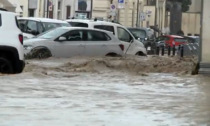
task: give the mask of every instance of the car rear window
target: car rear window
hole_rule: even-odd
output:
[[[174,38],[174,41],[179,42],[187,42],[187,39],[181,38]]]
[[[111,33],[115,34],[114,29],[114,27],[113,26],[101,25],[95,25],[94,28],[108,31],[113,32]]]
[[[0,27],[2,25],[1,14],[0,15]]]
[[[75,22],[69,22],[69,24],[73,27],[88,27],[88,24],[87,23]]]

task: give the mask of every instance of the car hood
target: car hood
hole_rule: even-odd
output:
[[[32,39],[25,40],[23,44],[26,45],[33,45],[33,44],[42,42],[49,41],[49,39],[36,38],[32,38]]]

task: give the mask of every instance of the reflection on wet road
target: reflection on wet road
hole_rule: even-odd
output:
[[[73,72],[69,73],[53,71],[46,71],[47,74],[37,72],[26,72],[20,75],[0,76],[0,125],[3,126],[196,126],[200,125],[206,126],[210,125],[210,80],[208,77],[192,76],[186,76],[182,77],[169,74],[150,74],[147,76],[142,76],[111,70],[106,70],[102,73],[89,73]]]

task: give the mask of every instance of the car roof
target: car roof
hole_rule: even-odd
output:
[[[91,28],[79,27],[59,27],[57,28],[61,28],[69,30],[91,30],[104,32],[108,33],[112,33],[113,34],[112,32],[106,30],[96,29]]]
[[[123,26],[121,24],[113,23],[114,22],[101,21],[97,20],[97,21],[92,20],[88,20],[76,19],[70,19],[65,21],[70,22],[80,22],[90,24],[96,24],[101,25],[99,24],[104,25],[111,25],[114,26],[112,25],[119,26]]]
[[[139,30],[137,29],[141,30],[145,30],[146,31],[150,29],[146,28],[141,28],[143,27],[139,28],[141,27],[138,28],[128,27],[128,29],[134,29]]]
[[[166,36],[174,38],[184,38],[184,37],[176,35],[166,35]]]
[[[3,14],[10,14],[15,16],[19,14],[17,14],[12,12],[1,10],[0,9],[0,13]]]
[[[44,22],[60,23],[68,23],[65,21],[54,19],[47,18],[43,18],[29,17],[20,17],[17,19],[21,20],[19,19],[30,20]]]

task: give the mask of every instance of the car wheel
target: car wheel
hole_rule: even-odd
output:
[[[137,52],[136,55],[139,56],[147,56],[142,52]]]
[[[43,59],[48,58],[52,56],[51,53],[48,49],[34,49],[32,52],[32,58],[36,58]]]
[[[5,58],[1,57],[0,58],[0,73],[9,73],[7,74],[12,73],[13,73],[13,67],[10,61]]]
[[[115,53],[110,53],[105,56],[110,57],[119,57],[121,56]]]

